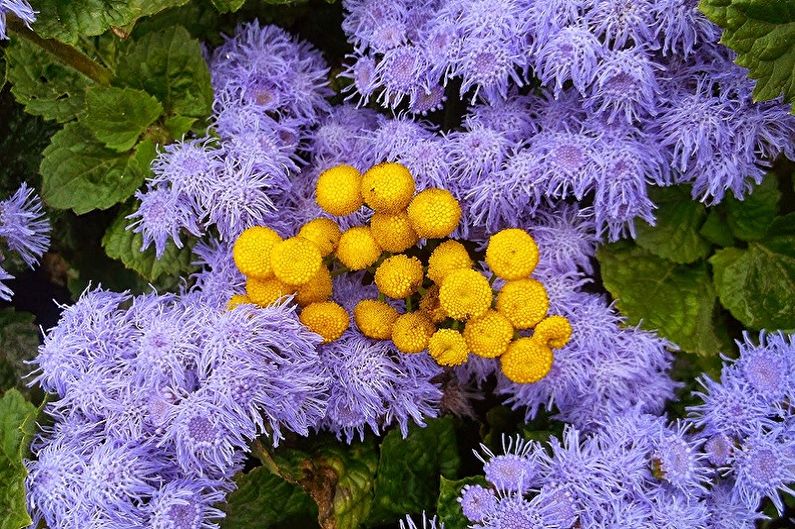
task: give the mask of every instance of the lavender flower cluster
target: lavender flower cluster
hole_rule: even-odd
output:
[[[18,255],[28,267],[32,268],[36,266],[39,260],[49,247],[51,226],[45,216],[40,198],[35,193],[26,183],[22,183],[19,189],[10,197],[0,202],[0,237],[5,243],[9,251]],[[0,266],[0,300],[9,301],[13,295],[13,291],[1,282],[15,278]],[[9,257],[0,253],[0,262]]]
[[[29,27],[36,19],[36,13],[31,6],[26,0],[0,0],[0,40],[4,40],[8,38],[7,33],[7,18],[9,14],[18,18]]]
[[[746,334],[738,360],[725,362],[720,381],[703,378],[704,391],[697,393],[703,403],[689,408],[691,418],[669,424],[664,416],[644,413],[639,407],[602,416],[590,434],[568,425],[561,438],[551,437],[547,446],[514,438],[504,439],[502,454],[496,454],[485,448],[480,455],[489,486],[467,485],[458,500],[473,529],[510,529],[519,527],[594,528],[618,527],[644,529],[752,529],[764,515],[760,512],[762,499],[768,498],[780,514],[783,510],[782,492],[794,495],[795,471],[792,461],[795,450],[795,417],[789,404],[795,389],[792,366],[795,361],[795,338],[779,333],[767,335],[762,333],[756,346]]]

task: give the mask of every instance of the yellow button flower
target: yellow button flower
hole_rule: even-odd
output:
[[[499,277],[506,280],[514,280],[528,277],[534,270],[538,262],[539,254],[537,246],[531,235],[523,230],[515,228],[503,230],[491,236],[486,251],[485,260],[491,270]]]
[[[275,278],[259,279],[251,277],[246,281],[246,290],[248,298],[254,303],[263,307],[271,305],[281,298],[289,295],[293,293],[294,289]]]
[[[362,270],[368,267],[377,261],[381,253],[381,249],[374,238],[369,227],[365,226],[357,226],[349,229],[344,232],[341,237],[337,247],[336,254],[337,258],[350,270]]]
[[[276,277],[286,284],[299,286],[308,282],[316,275],[322,264],[322,256],[317,246],[308,240],[301,237],[293,237],[274,245],[271,251],[271,266]]]
[[[473,353],[484,358],[496,358],[505,352],[514,335],[514,329],[509,320],[497,311],[489,309],[482,317],[470,319],[466,324],[463,335],[469,349]]]
[[[359,209],[363,204],[363,199],[361,193],[361,185],[362,177],[360,172],[353,166],[342,164],[326,170],[319,175],[316,186],[316,202],[325,212],[338,216],[348,215]]]
[[[304,225],[298,233],[298,236],[307,239],[316,245],[320,251],[322,256],[325,257],[334,251],[339,241],[341,234],[339,226],[331,219],[321,217],[312,220]]]
[[[426,349],[430,338],[436,330],[432,322],[422,312],[418,311],[401,315],[395,320],[392,330],[392,340],[398,351],[405,353],[419,353]]]
[[[414,230],[420,238],[443,238],[449,236],[457,227],[461,217],[461,206],[449,191],[441,189],[431,188],[423,191],[416,195],[408,207],[408,215]]]
[[[521,279],[505,283],[497,296],[496,305],[497,311],[504,315],[516,329],[528,329],[533,327],[541,321],[547,314],[549,302],[545,287],[539,282],[532,279]]]
[[[540,381],[548,374],[552,367],[554,357],[551,349],[539,341],[532,338],[523,337],[518,339],[510,344],[507,350],[500,358],[501,369],[504,375],[513,382],[520,384],[534,383]]]
[[[348,314],[343,307],[336,303],[331,301],[324,301],[311,304],[305,307],[301,312],[299,319],[310,330],[320,335],[323,339],[323,343],[328,343],[338,339],[348,329],[350,321]]]
[[[312,303],[328,300],[331,296],[333,291],[332,278],[328,269],[326,266],[321,266],[317,273],[310,281],[299,287],[295,297],[296,302],[301,306],[306,306]]]
[[[383,340],[391,338],[393,326],[395,322],[399,317],[399,313],[391,306],[384,302],[372,299],[366,299],[359,302],[354,309],[354,318],[357,325],[361,332],[366,336],[373,339]]]
[[[570,340],[572,333],[572,328],[568,319],[563,316],[557,315],[552,315],[542,320],[535,326],[533,337],[543,343],[546,343],[548,347],[555,349],[563,348]]]
[[[370,224],[372,235],[383,250],[393,253],[403,252],[417,243],[418,237],[411,226],[408,215],[404,210],[397,213],[374,213],[371,219]]]
[[[413,197],[415,190],[415,182],[408,169],[403,165],[396,163],[382,163],[374,166],[364,173],[361,185],[361,193],[366,204],[376,212],[385,213],[396,213],[405,209]]]
[[[492,290],[486,278],[476,270],[466,270],[455,270],[447,275],[440,289],[440,305],[451,318],[461,320],[482,316],[492,305]]]
[[[439,365],[446,366],[455,366],[460,365],[466,362],[469,352],[464,338],[458,330],[448,329],[439,329],[431,337],[428,344],[428,352],[436,361]]]
[[[248,304],[252,303],[251,299],[246,295],[242,294],[236,294],[231,297],[226,306],[227,310],[232,310],[241,305]]]
[[[273,276],[270,261],[270,253],[273,246],[283,240],[274,230],[267,227],[255,226],[247,229],[240,234],[233,246],[233,259],[237,267],[244,276],[265,279]]]
[[[472,267],[473,263],[465,247],[460,242],[453,240],[449,240],[441,243],[431,254],[428,261],[428,277],[438,285],[441,285],[447,274],[454,270],[467,269]]]
[[[427,289],[425,293],[421,298],[419,304],[420,310],[424,312],[433,323],[439,323],[443,321],[447,318],[447,314],[441,306],[439,299],[440,288],[438,285],[434,285]]]
[[[390,297],[398,299],[407,297],[413,294],[421,284],[424,276],[422,263],[415,257],[407,257],[406,255],[400,254],[388,258],[382,262],[376,271],[374,277],[374,281],[380,292]]]

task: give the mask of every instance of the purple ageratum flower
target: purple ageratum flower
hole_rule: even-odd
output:
[[[36,13],[27,1],[23,0],[0,0],[0,40],[7,39],[6,28],[6,19],[9,13],[18,18],[29,28],[32,23],[36,21]]]
[[[564,204],[558,208],[541,210],[530,228],[532,234],[539,248],[540,260],[551,270],[555,270],[565,273],[581,270],[588,274],[593,273],[592,261],[595,253],[598,240],[593,220],[582,212],[577,206]]]
[[[407,28],[406,20],[407,10],[407,4],[402,1],[392,2],[385,0],[344,0],[343,5],[345,12],[342,28],[356,48],[362,50],[372,47],[379,52],[396,47],[405,41]]]
[[[436,77],[441,77],[446,81],[450,77],[453,65],[460,56],[464,38],[462,28],[447,14],[438,11],[429,22],[429,27],[419,35],[416,44],[424,53],[429,66],[429,75]]]
[[[244,292],[245,278],[239,271],[235,265],[232,256],[232,241],[223,242],[213,239],[205,241],[199,241],[193,249],[196,258],[193,264],[199,267],[199,271],[193,274],[194,285],[190,292],[199,297],[204,304],[220,309],[224,307],[233,294]]]
[[[0,300],[10,301],[13,295],[13,291],[6,285],[2,282],[9,280],[14,279],[14,276],[10,274],[6,271],[0,267]]]
[[[179,141],[165,147],[158,155],[152,163],[152,170],[155,176],[149,180],[152,187],[169,186],[176,193],[184,194],[194,203],[199,204],[208,192],[211,183],[223,169],[223,151],[217,148],[214,141],[209,138]]]
[[[705,484],[709,482],[710,472],[705,462],[706,455],[701,452],[703,440],[699,440],[686,433],[691,425],[686,422],[679,422],[669,428],[661,429],[653,438],[653,450],[652,457],[655,474],[658,478],[669,484],[680,493],[689,498],[702,497],[707,491]]]
[[[512,437],[503,436],[502,443],[503,453],[495,455],[489,448],[481,443],[482,454],[475,452],[476,457],[484,464],[484,473],[487,481],[494,485],[500,492],[509,493],[515,492],[523,494],[539,484],[539,467],[535,451],[536,447],[533,443],[522,440],[520,436]]]
[[[414,142],[406,145],[395,159],[407,167],[413,176],[418,190],[436,187],[455,190],[450,177],[450,168],[446,159],[448,145],[444,138],[433,135],[429,135],[418,139]]]
[[[500,178],[505,173],[501,172],[491,175],[481,177],[478,183],[462,192],[466,207],[464,221],[468,227],[481,227],[492,233],[496,232],[503,228],[515,225],[518,219],[524,215],[526,209],[533,210],[524,194],[519,182]],[[521,176],[531,176],[525,174]]]
[[[708,508],[705,501],[674,492],[662,491],[652,495],[651,508],[651,518],[652,526],[656,529],[708,529]]]
[[[581,94],[585,94],[586,89],[592,84],[599,72],[599,60],[604,51],[603,46],[595,36],[586,28],[573,25],[564,28],[556,32],[540,49],[535,57],[535,68],[536,74],[544,85],[550,85],[556,97],[561,93],[566,82],[571,81],[575,87]]]
[[[632,1],[628,0],[587,0],[586,5],[586,11],[585,20],[595,35],[606,42],[611,49],[620,50],[630,42],[636,45],[650,45],[656,49],[654,29],[655,28],[654,9],[655,2],[651,0]]]
[[[734,492],[734,483],[730,481],[722,481],[715,484],[712,488],[709,495],[706,499],[706,504],[709,512],[708,523],[708,529],[754,529],[757,525],[757,521],[767,517],[745,504]]]
[[[470,107],[464,119],[464,127],[469,130],[480,126],[501,132],[509,141],[520,143],[539,132],[539,126],[536,120],[535,111],[532,107],[534,100],[526,96],[510,95],[507,99],[490,104],[478,104]]]
[[[376,71],[377,65],[375,58],[369,55],[364,55],[357,53],[345,57],[352,60],[338,76],[349,79],[353,82],[344,88],[342,92],[349,92],[345,99],[347,101],[359,97],[358,105],[366,105],[372,95],[378,86],[378,80]]]
[[[467,519],[471,522],[480,522],[493,515],[498,503],[497,497],[493,491],[480,485],[466,485],[462,488],[461,493],[457,501],[461,506],[462,512]]]
[[[784,435],[777,429],[766,432],[759,428],[744,440],[735,454],[733,465],[735,480],[734,493],[749,509],[756,510],[761,500],[766,497],[770,499],[780,514],[784,511],[784,507],[780,492],[793,495],[795,491],[791,486],[795,481],[795,468],[792,463],[795,450],[795,439]]]
[[[648,26],[657,30],[656,38],[662,45],[661,50],[664,55],[680,55],[686,59],[691,55],[699,44],[717,42],[720,35],[720,29],[708,20],[698,9],[698,0],[656,0],[652,6],[652,11],[657,21]]]
[[[709,462],[714,466],[720,468],[724,468],[732,461],[735,448],[735,440],[724,434],[719,433],[709,437],[703,444],[703,450]]]
[[[433,125],[427,122],[413,119],[409,116],[399,115],[394,118],[382,118],[377,129],[371,132],[365,132],[364,136],[373,154],[374,163],[390,160],[397,160],[421,140],[437,138],[433,132]]]
[[[376,82],[382,90],[377,99],[384,107],[395,108],[406,98],[410,98],[418,90],[425,90],[429,85],[423,77],[428,68],[422,52],[413,46],[407,45],[387,50],[376,66]]]
[[[531,50],[534,54],[549,41],[548,40],[562,29],[582,20],[585,13],[586,0],[551,0],[544,2],[531,2],[528,7],[529,31]]]
[[[49,246],[51,228],[43,210],[41,200],[27,184],[23,182],[15,193],[11,197],[0,202],[0,238],[4,239],[10,250],[18,254],[29,267],[33,267],[37,264],[39,259],[46,251]]]
[[[414,114],[418,114],[424,116],[432,112],[442,109],[447,98],[445,94],[445,88],[441,85],[434,85],[427,88],[421,87],[412,93],[409,106],[409,111]]]
[[[563,529],[568,529],[573,526],[577,519],[577,512],[570,497],[562,495],[556,490],[549,491],[545,486],[538,494],[528,501],[520,494],[513,493],[500,498],[496,506],[481,523],[470,526],[476,529],[489,529],[494,528],[505,529],[538,527],[542,528],[553,527]]]
[[[212,505],[221,503],[225,497],[224,487],[219,486],[219,483],[204,479],[180,479],[166,484],[152,496],[152,500],[146,508],[150,516],[149,522],[152,529],[219,529],[216,521],[224,517],[224,513]]]
[[[388,409],[385,418],[385,425],[396,424],[404,438],[408,435],[409,424],[413,422],[422,427],[425,427],[425,419],[438,417],[443,394],[437,377],[443,373],[443,369],[428,355],[406,355],[400,354],[396,361],[401,374],[396,391],[396,398],[388,403]]]
[[[365,133],[376,130],[378,126],[378,115],[373,109],[359,108],[348,105],[335,106],[332,111],[326,118],[311,134],[309,141],[314,162],[324,167],[340,163],[346,163],[354,166],[363,171],[369,168],[369,145],[363,137]]]
[[[775,409],[766,401],[759,396],[749,391],[735,379],[727,378],[717,382],[706,376],[702,376],[699,381],[704,389],[693,393],[703,402],[688,408],[694,424],[711,434],[724,434],[730,437],[741,438],[751,434],[757,429],[759,425],[768,426],[772,425],[769,417],[775,415]]]
[[[792,337],[779,332],[770,334],[763,332],[759,336],[759,345],[754,345],[749,334],[744,332],[743,342],[738,342],[740,349],[740,357],[725,372],[726,378],[735,378],[747,385],[749,390],[771,403],[781,402],[786,398],[791,398],[795,389],[795,381],[792,374],[793,360],[795,360],[795,343]]]
[[[508,153],[511,143],[504,135],[497,131],[480,125],[473,125],[470,130],[452,132],[447,136],[448,148],[447,159],[451,166],[452,177],[464,183],[476,184],[482,175],[487,175],[500,169]]]
[[[183,230],[197,237],[201,236],[202,232],[198,224],[194,207],[187,195],[177,192],[173,188],[159,187],[148,187],[145,192],[137,191],[135,196],[140,202],[138,209],[125,218],[132,220],[127,229],[142,234],[142,243],[140,251],[144,251],[154,243],[156,257],[160,258],[165,251],[168,242],[172,241],[177,248],[182,248],[183,244],[181,236]]]
[[[598,140],[590,131],[582,130],[577,132],[561,131],[545,131],[534,137],[530,147],[533,153],[538,159],[543,171],[542,181],[548,182],[547,195],[553,197],[564,197],[572,192],[576,198],[581,199],[594,183],[597,177],[601,173],[597,154]]]
[[[461,77],[463,81],[460,90],[461,97],[471,92],[471,102],[475,102],[479,95],[489,102],[494,102],[507,98],[509,87],[512,83],[520,87],[524,85],[524,80],[520,70],[526,69],[527,60],[520,45],[514,42],[497,41],[487,38],[476,37],[469,39],[464,39],[459,55],[451,70],[451,75]]]
[[[422,516],[421,526],[418,526],[409,515],[406,516],[405,521],[401,519],[399,522],[400,529],[444,529],[444,523],[434,516],[429,519],[423,511]]]

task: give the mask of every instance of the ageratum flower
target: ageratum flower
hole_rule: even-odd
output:
[[[22,183],[17,191],[10,197],[0,202],[0,237],[11,252],[18,254],[27,266],[32,268],[36,266],[39,260],[49,247],[51,226],[45,217],[40,199],[26,183]],[[0,300],[10,300],[14,293],[2,281],[13,279],[13,275],[0,267]],[[0,21],[2,21],[2,4],[0,4]],[[0,254],[0,262],[4,258]]]

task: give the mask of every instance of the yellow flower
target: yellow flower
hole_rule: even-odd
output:
[[[453,240],[449,240],[441,243],[431,254],[428,261],[428,277],[438,285],[441,285],[446,275],[452,271],[462,269],[468,269],[472,267],[473,263],[465,247],[460,242]]]
[[[366,204],[376,212],[385,213],[396,213],[405,209],[413,197],[415,190],[414,179],[406,167],[397,163],[382,163],[374,166],[363,174],[361,186],[361,193]]]
[[[336,303],[331,301],[324,301],[310,304],[302,309],[299,319],[310,330],[320,335],[323,339],[323,343],[328,343],[338,339],[348,329],[350,321],[348,314],[343,307]]]
[[[441,306],[451,318],[461,320],[482,316],[492,305],[492,290],[486,278],[475,270],[465,269],[467,270],[456,270],[448,274],[441,286],[439,298]]]
[[[274,276],[270,263],[270,253],[273,246],[283,240],[273,229],[261,226],[255,226],[247,229],[240,234],[233,246],[233,259],[237,267],[244,276],[264,279]]]
[[[248,304],[252,302],[250,298],[246,295],[242,294],[234,294],[230,299],[227,304],[226,308],[230,311],[241,305]]]
[[[305,306],[317,302],[328,300],[331,296],[333,291],[332,280],[329,270],[326,266],[321,266],[317,273],[310,281],[299,287],[295,297],[296,302],[301,306]]]
[[[357,226],[349,229],[344,232],[341,237],[336,252],[337,257],[349,270],[362,270],[368,267],[377,261],[381,253],[381,249],[375,240],[369,227],[365,226]]]
[[[507,318],[516,329],[528,329],[533,327],[541,321],[547,314],[549,302],[545,287],[539,282],[532,279],[520,279],[506,282],[497,296],[496,309]]]
[[[316,275],[322,264],[322,256],[317,246],[308,240],[301,237],[292,237],[275,245],[271,251],[271,266],[276,277],[281,281],[287,284],[300,286],[308,282]]]
[[[394,253],[402,252],[416,244],[418,240],[418,236],[414,231],[411,225],[408,215],[404,210],[397,213],[374,213],[371,219],[370,224],[372,235],[383,250]]]
[[[366,299],[359,302],[354,309],[354,318],[357,325],[361,332],[366,336],[373,339],[383,340],[391,338],[393,325],[400,315],[393,307],[384,302],[372,299]]]
[[[496,358],[505,352],[514,335],[514,329],[509,320],[497,311],[489,309],[482,317],[470,319],[466,324],[463,335],[469,349],[473,353],[484,358]]]
[[[533,337],[551,348],[556,349],[564,347],[570,339],[572,334],[572,328],[568,319],[559,315],[552,315],[542,320],[535,326]]]
[[[499,277],[506,280],[514,280],[528,277],[533,271],[538,263],[539,253],[536,243],[530,234],[523,230],[515,228],[503,230],[491,236],[486,251],[485,260],[491,270]]]
[[[320,251],[322,256],[325,257],[334,251],[339,241],[341,234],[340,229],[336,222],[327,218],[320,217],[310,221],[303,226],[298,233],[298,236],[307,239],[316,245]]]
[[[295,291],[290,286],[285,284],[276,278],[260,279],[250,277],[246,283],[246,291],[249,299],[254,303],[263,307],[271,305],[281,298],[291,294]]]
[[[500,358],[502,373],[510,380],[519,384],[534,383],[539,381],[545,377],[551,369],[554,357],[551,349],[541,342],[532,338],[522,337],[511,343],[506,351]]]
[[[316,202],[325,212],[338,216],[348,215],[359,209],[363,204],[363,199],[361,193],[361,186],[362,176],[357,169],[349,165],[342,164],[326,170],[319,175],[316,186]]]
[[[437,285],[432,285],[421,298],[419,304],[420,310],[424,312],[433,323],[439,323],[443,321],[447,318],[447,314],[441,306],[439,299],[440,287]]]
[[[432,322],[422,312],[418,311],[401,315],[395,320],[392,330],[392,340],[395,346],[400,352],[407,353],[419,353],[426,349],[429,340],[436,329]]]
[[[380,292],[390,297],[398,299],[407,297],[413,294],[421,284],[424,277],[422,263],[415,257],[408,257],[405,255],[401,254],[390,257],[383,261],[377,269],[374,276],[374,281]]]
[[[439,329],[431,337],[428,344],[428,352],[436,361],[439,365],[446,366],[455,366],[460,365],[466,362],[469,353],[464,337],[457,330],[449,329]]]
[[[449,236],[457,227],[461,217],[461,206],[449,191],[441,189],[431,188],[423,191],[416,195],[408,207],[408,215],[414,230],[420,238],[443,238]]]

